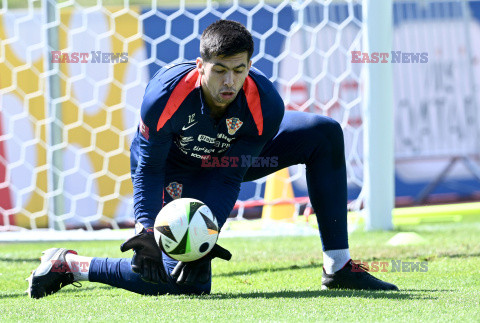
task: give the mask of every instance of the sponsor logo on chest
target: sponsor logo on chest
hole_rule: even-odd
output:
[[[219,154],[223,153],[229,149],[235,137],[228,137],[225,133],[219,132],[216,137],[203,134],[193,135],[195,136],[184,136],[180,135],[175,141],[179,149],[185,154],[195,158],[203,159],[208,158],[210,154],[214,153]],[[239,118],[233,117],[226,120],[227,130],[229,135],[231,136],[235,135],[238,130],[244,124]],[[188,116],[188,123],[182,127],[183,132],[198,123],[195,119],[195,114],[193,114]]]
[[[199,137],[197,138],[198,142],[202,142],[202,141],[210,144],[214,144],[216,140],[216,138],[214,138],[201,134],[197,136]]]

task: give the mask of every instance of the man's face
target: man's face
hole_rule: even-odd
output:
[[[197,58],[197,67],[202,77],[201,83],[203,92],[208,105],[212,108],[218,108],[222,109],[228,106],[236,97],[242,87],[251,66],[252,62],[248,60],[248,52],[243,52],[232,56],[224,57],[216,56],[205,62],[202,58]]]

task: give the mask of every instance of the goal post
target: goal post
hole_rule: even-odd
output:
[[[392,215],[395,194],[394,189],[395,166],[394,155],[394,124],[393,101],[393,80],[392,65],[385,63],[373,64],[364,65],[363,117],[364,133],[364,178],[363,187],[365,199],[365,207],[363,211],[365,215],[365,226],[367,230],[389,230],[393,228]],[[388,53],[392,52],[393,36],[393,9],[392,0],[363,0],[363,51],[370,55],[375,52],[380,53]]]
[[[46,121],[48,126],[47,143],[50,148],[47,154],[47,164],[51,166],[48,181],[48,191],[52,193],[49,198],[48,207],[48,219],[49,227],[58,230],[66,230],[62,221],[57,221],[57,216],[64,213],[64,207],[63,194],[57,190],[61,190],[60,182],[62,169],[62,153],[60,147],[62,144],[62,124],[63,122],[59,100],[61,93],[61,86],[59,74],[59,63],[53,63],[51,57],[52,53],[59,50],[59,37],[57,11],[57,0],[42,0],[42,4],[45,30],[45,35],[46,43],[44,55],[45,77],[45,104],[48,116]]]

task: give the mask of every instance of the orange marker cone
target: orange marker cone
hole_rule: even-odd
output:
[[[288,168],[285,168],[269,176],[266,182],[266,185],[264,199],[265,203],[275,202],[281,200],[294,198],[293,189],[291,182],[289,182],[289,175]],[[262,213],[262,219],[281,220],[289,220],[293,221],[294,218],[295,208],[294,204],[279,204],[275,205],[264,205]]]

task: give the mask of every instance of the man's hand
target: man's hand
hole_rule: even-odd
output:
[[[155,240],[153,232],[148,232],[144,230],[133,237],[129,239],[121,245],[120,250],[124,252],[133,248],[134,252],[131,264],[133,272],[140,274],[142,280],[153,283],[167,283],[167,275],[163,266],[162,253]]]
[[[173,270],[171,274],[172,278],[175,279],[177,284],[182,285],[188,285],[203,284],[207,283],[211,276],[211,260],[217,257],[229,261],[232,256],[230,252],[226,249],[222,247],[217,244],[215,244],[211,251],[203,257],[195,261],[191,262],[179,262]]]

